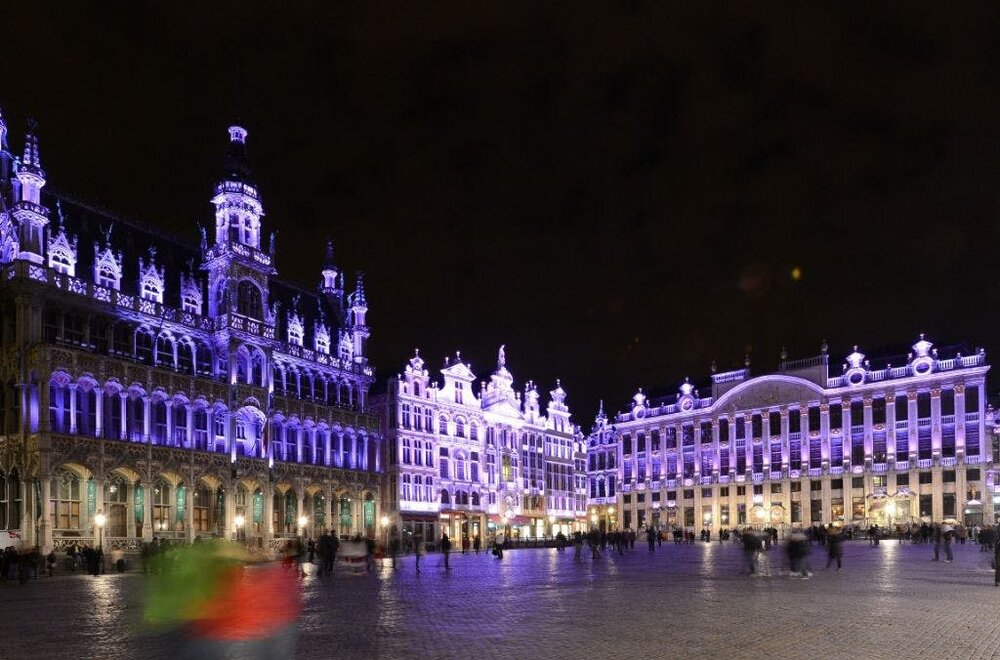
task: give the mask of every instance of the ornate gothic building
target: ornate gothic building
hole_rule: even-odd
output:
[[[387,457],[386,466],[387,515],[406,543],[419,535],[427,542],[438,541],[442,532],[457,540],[479,537],[485,543],[498,529],[513,537],[538,538],[585,528],[585,450],[583,438],[571,424],[565,392],[557,381],[543,416],[541,412],[538,391],[534,383],[526,383],[523,396],[513,388],[513,377],[507,368],[503,346],[494,373],[474,391],[476,376],[459,355],[441,370],[442,383],[432,380],[419,353],[409,360],[403,373],[391,383],[385,400]]]
[[[8,538],[57,547],[103,538],[104,546],[136,550],[140,541],[157,536],[178,540],[213,534],[267,548],[304,528],[308,534],[326,526],[342,534],[375,532],[379,502],[380,440],[376,416],[366,412],[366,399],[375,375],[366,358],[368,308],[361,274],[349,295],[328,243],[318,288],[306,289],[276,278],[274,233],[264,245],[263,205],[245,156],[247,131],[230,126],[222,178],[213,191],[214,220],[195,246],[46,188],[37,135],[29,128],[20,160],[8,150],[7,126],[0,117],[0,327],[3,359],[0,363],[0,527]]]
[[[832,375],[825,343],[819,356],[793,361],[782,360],[778,372],[751,377],[749,369],[712,374],[706,396],[686,380],[675,395],[652,400],[640,391],[633,398],[631,408],[616,415],[612,426],[601,415],[589,439],[589,500],[591,520],[602,526],[707,529],[713,531],[749,525],[783,528],[824,524],[893,525],[954,519],[969,524],[994,523],[995,462],[998,451],[993,410],[986,407],[986,356],[983,350],[937,349],[921,336],[909,353],[874,364],[856,348]]]

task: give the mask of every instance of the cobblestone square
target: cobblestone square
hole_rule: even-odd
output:
[[[689,657],[852,658],[923,657],[978,658],[996,656],[1000,637],[1000,589],[994,589],[988,555],[972,544],[954,546],[955,562],[932,562],[933,546],[885,541],[875,548],[862,541],[845,544],[843,571],[826,570],[823,548],[815,545],[809,559],[815,574],[808,580],[788,576],[784,548],[772,548],[761,560],[762,576],[750,579],[742,574],[742,552],[733,544],[664,545],[651,554],[644,544],[620,556],[609,552],[599,559],[574,560],[572,550],[513,550],[500,562],[487,553],[451,556],[452,570],[444,570],[441,555],[426,556],[417,576],[413,556],[400,559],[395,570],[384,567],[376,575],[305,578],[304,608],[299,621],[298,658],[580,658]],[[101,576],[59,575],[25,584],[3,583],[3,658],[170,658],[171,637],[144,635],[139,622],[144,576],[131,572]]]

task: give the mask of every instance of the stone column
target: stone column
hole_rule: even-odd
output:
[[[69,431],[70,434],[76,434],[78,426],[77,417],[77,394],[78,384],[74,383],[70,383],[67,387],[67,395],[69,399],[70,418]]]
[[[96,438],[102,438],[104,433],[103,428],[104,401],[105,393],[103,389],[99,386],[95,388],[95,426],[94,433]]]
[[[895,404],[896,398],[895,392],[891,391],[886,391],[886,418],[885,422],[886,442],[887,463],[891,470],[895,470],[896,452],[896,432],[895,428],[896,416],[896,408]]]
[[[821,417],[820,424],[821,462],[825,472],[830,465],[831,455],[829,435],[830,431],[830,404],[825,402],[820,404],[820,413]],[[824,514],[828,513],[824,510]]]
[[[731,415],[728,418],[728,435],[729,457],[729,464],[728,469],[730,472],[734,472],[737,464],[736,449],[736,439],[735,416]],[[731,516],[735,514],[735,512],[731,512]]]
[[[194,527],[194,517],[193,513],[195,497],[197,491],[196,484],[193,483],[186,488],[186,498],[185,521],[186,537],[189,543],[193,541],[196,535]],[[215,504],[214,499],[208,503],[210,511],[214,509]]]
[[[273,503],[274,489],[272,485],[268,484],[261,489],[264,500],[264,519],[262,528],[263,536],[263,541],[265,550],[270,550],[270,541],[274,538],[273,521],[273,516],[274,512]]]
[[[863,400],[864,452],[866,461],[872,461],[873,457],[873,401],[870,396],[866,396]]]
[[[789,411],[787,407],[783,407],[780,411],[780,425],[781,447],[781,456],[782,462],[781,469],[786,472],[790,464],[790,442]]]
[[[225,519],[223,529],[223,538],[228,539],[238,540],[237,535],[238,530],[235,524],[236,507],[235,502],[235,496],[238,491],[239,486],[238,482],[224,489],[224,511]],[[245,538],[249,539],[252,535],[253,531],[253,494],[249,493],[249,501],[244,514],[244,520],[243,531]],[[213,511],[215,507],[215,503],[213,499]]]
[[[151,400],[149,396],[142,396],[143,406],[143,442],[149,443],[151,439]]]
[[[702,441],[701,434],[701,427],[700,423],[693,424],[694,446],[694,479],[700,487],[701,465],[701,445]],[[651,455],[651,452],[647,452],[647,456]]]
[[[297,533],[301,533],[303,537],[308,538],[310,535],[310,530],[313,522],[311,517],[304,527],[299,528],[297,520],[306,514],[305,503],[305,491],[300,487],[297,491],[297,518],[295,522]]]
[[[907,408],[908,432],[909,455],[912,460],[918,458],[919,445],[918,426],[917,421],[918,417],[917,402],[918,395],[916,391],[909,391],[907,394],[908,403]]]
[[[50,500],[51,502],[51,484],[52,478],[50,474],[43,472],[40,476],[41,483],[42,513],[38,523],[38,530],[39,538],[36,540],[41,547],[51,547],[53,541],[52,524],[49,514]],[[27,484],[22,483],[22,509],[28,492],[33,492],[26,489]],[[30,519],[28,516],[22,515],[26,512],[21,511],[22,531],[26,528],[25,522]]]
[[[152,516],[152,503],[155,487],[151,477],[144,485],[143,502],[143,540],[146,542],[151,542],[154,534]]]
[[[956,451],[956,455],[962,458],[966,453],[965,412],[965,388],[964,383],[955,384],[954,391],[954,422]],[[990,438],[984,438],[980,439],[981,455],[987,455],[992,442]]]
[[[930,392],[931,398],[931,427],[932,459],[939,460],[942,456],[941,421],[941,389],[938,387],[933,387]]]
[[[165,446],[175,446],[173,429],[174,431],[173,416],[173,401],[168,399],[164,402],[166,414],[166,437],[164,443]]]
[[[745,446],[744,450],[746,461],[747,470],[752,476],[753,472],[753,449],[754,443],[753,435],[752,414],[744,414]],[[752,483],[752,479],[749,483]]]
[[[771,445],[770,413],[766,410],[761,412],[762,420],[762,431],[761,435],[762,455],[762,470],[770,481],[769,473],[771,469],[770,463]]]
[[[127,403],[128,395],[125,391],[118,393],[120,406],[120,439],[124,440],[129,439],[127,431],[128,414],[128,407]]]
[[[186,441],[185,448],[194,448],[194,404],[188,403],[186,410]]]

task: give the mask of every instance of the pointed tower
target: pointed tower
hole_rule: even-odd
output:
[[[556,379],[556,388],[550,392],[550,402],[547,407],[550,427],[556,431],[562,433],[571,432],[572,428],[569,423],[570,417],[570,412],[565,402],[567,394],[561,386],[560,379]]]
[[[327,240],[322,271],[322,281],[320,285],[320,291],[327,305],[337,316],[337,321],[343,324],[343,289],[342,278],[335,264],[333,240]]]
[[[355,290],[350,297],[350,331],[353,341],[353,357],[355,362],[362,364],[367,363],[366,348],[367,340],[370,335],[370,329],[366,323],[366,315],[368,308],[364,286],[363,273],[358,270]]]
[[[0,264],[6,264],[16,259],[20,251],[16,225],[12,213],[12,206],[15,201],[12,197],[13,187],[11,179],[13,162],[13,157],[8,148],[7,135],[7,124],[0,112]]]
[[[214,317],[233,312],[245,317],[271,325],[277,320],[270,318],[268,302],[268,277],[276,273],[271,253],[261,249],[261,218],[264,214],[260,196],[252,180],[246,152],[247,130],[235,125],[228,128],[229,139],[224,159],[223,179],[216,185],[211,203],[215,206],[215,228],[214,241],[204,254],[202,269],[208,272],[208,314]]]
[[[18,237],[20,245],[19,258],[43,265],[44,241],[49,212],[40,202],[40,193],[46,182],[45,173],[41,166],[37,136],[34,131],[36,125],[31,121],[26,137],[22,161],[16,175],[19,193],[15,202],[13,215],[18,225]]]

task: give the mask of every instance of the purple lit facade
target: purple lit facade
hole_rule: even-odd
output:
[[[543,415],[535,383],[527,382],[523,395],[513,389],[513,376],[507,368],[505,354],[501,346],[495,371],[475,392],[476,375],[460,356],[445,362],[440,383],[432,379],[419,353],[409,360],[403,373],[390,383],[388,394],[384,397],[387,452],[385,488],[387,523],[398,530],[405,544],[420,535],[427,542],[437,541],[443,531],[458,542],[465,536],[486,542],[498,531],[514,538],[544,538],[585,528],[585,441],[570,421],[565,392],[557,381]]]
[[[922,336],[909,354],[875,367],[855,347],[838,375],[831,375],[826,345],[818,357],[794,361],[782,360],[778,372],[752,377],[749,368],[712,375],[708,397],[685,380],[676,395],[652,401],[639,390],[630,409],[617,415],[610,426],[601,414],[589,440],[589,513],[599,526],[628,528],[647,527],[721,530],[749,525],[787,528],[829,523],[892,526],[912,522],[954,519],[969,524],[994,523],[994,412],[986,406],[986,355],[981,349],[964,355],[954,350],[938,350]]]
[[[368,306],[361,274],[349,296],[328,243],[317,289],[305,289],[276,278],[274,234],[263,248],[263,205],[246,160],[246,129],[230,126],[223,177],[214,189],[212,229],[202,231],[201,244],[193,246],[60,193],[45,192],[37,137],[30,130],[19,162],[7,149],[7,125],[0,118],[0,314],[4,357],[0,365],[0,528],[8,538],[60,549],[71,542],[95,542],[98,514],[105,513],[104,546],[134,551],[153,535],[180,541],[213,534],[269,549],[302,531],[310,535],[325,526],[345,535],[376,533],[379,512],[382,445],[376,416],[365,411],[374,373],[366,358]]]

